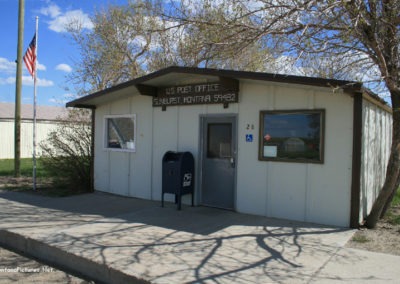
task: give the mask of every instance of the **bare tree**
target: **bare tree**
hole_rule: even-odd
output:
[[[263,71],[265,64],[265,60],[270,52],[258,42],[254,42],[243,48],[240,55],[234,55],[232,49],[226,49],[215,44],[222,34],[218,31],[214,32],[206,29],[201,25],[197,26],[184,25],[166,17],[162,17],[166,8],[164,1],[135,0],[121,6],[110,5],[102,10],[96,12],[92,19],[94,29],[89,31],[82,29],[77,21],[70,24],[69,31],[73,41],[80,51],[80,57],[76,61],[74,66],[76,71],[69,76],[69,80],[77,87],[79,93],[83,94],[97,91],[171,65],[213,67],[257,71]],[[212,19],[217,19],[222,11],[213,11]]]
[[[127,5],[126,7],[114,6],[110,6],[105,10],[96,12],[92,20],[95,29],[89,31],[82,29],[78,22],[72,22],[69,26],[69,31],[75,45],[79,48],[80,54],[80,58],[75,63],[75,72],[68,78],[78,86],[80,93],[86,93],[104,89],[111,86],[128,80],[134,77],[144,74],[141,64],[146,61],[146,54],[149,50],[153,34],[147,30],[154,28],[154,21],[146,13],[146,7],[139,5]]]
[[[200,27],[205,30],[220,35],[212,41],[207,40],[203,42],[203,46],[211,45],[219,50],[232,50],[233,54],[237,54],[255,42],[292,59],[300,66],[304,58],[345,58],[341,70],[350,69],[360,74],[373,70],[372,78],[358,78],[365,80],[376,80],[383,83],[390,96],[391,103],[393,108],[393,134],[392,143],[386,178],[381,191],[366,221],[367,226],[373,228],[376,224],[390,198],[397,189],[399,184],[400,160],[400,69],[399,51],[400,37],[399,29],[400,23],[400,0],[266,0],[250,1],[240,0],[212,1],[183,0],[164,11],[163,17],[180,25]],[[329,77],[336,77],[339,73],[325,75]],[[348,72],[342,72],[339,77],[343,78]],[[213,16],[217,9],[218,17]]]
[[[79,29],[71,29],[74,40],[81,52],[81,59],[76,63],[77,71],[72,79],[81,87],[82,93],[99,90],[133,78],[148,72],[171,65],[198,66],[274,72],[284,70],[282,60],[299,69],[303,74],[321,76],[331,78],[380,83],[389,92],[393,111],[393,132],[392,145],[385,182],[368,218],[366,224],[370,227],[375,227],[377,221],[384,213],[384,208],[397,188],[400,180],[400,119],[399,50],[400,0],[229,0],[223,1],[201,0],[162,1],[158,0],[132,0],[125,6],[110,6],[103,11],[97,12],[93,19],[94,27],[93,31],[84,33]],[[339,64],[332,65],[332,60]]]

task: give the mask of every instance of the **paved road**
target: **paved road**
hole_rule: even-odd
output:
[[[93,282],[88,282],[82,279],[69,274],[24,256],[0,247],[0,283],[59,283],[82,284],[95,283]]]

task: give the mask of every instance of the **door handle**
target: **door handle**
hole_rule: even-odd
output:
[[[230,161],[232,168],[235,168],[235,158],[234,157],[230,157]]]

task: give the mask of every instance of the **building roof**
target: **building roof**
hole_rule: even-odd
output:
[[[68,114],[68,110],[65,107],[49,106],[38,105],[36,108],[36,116],[37,120],[59,121]],[[0,119],[14,119],[15,115],[15,103],[10,103],[0,102]],[[33,119],[33,105],[27,104],[21,104],[21,119]]]
[[[384,101],[364,90],[361,83],[352,81],[339,80],[299,76],[277,74],[257,72],[239,71],[220,69],[171,66],[138,78],[111,87],[77,99],[67,103],[67,107],[95,108],[99,104],[105,103],[129,96],[134,92],[139,93],[143,95],[156,96],[157,92],[155,90],[159,87],[165,87],[180,84],[185,84],[191,80],[205,80],[208,82],[215,82],[223,80],[246,80],[265,81],[281,83],[305,85],[319,87],[339,88],[350,94],[361,93],[370,97],[379,104],[384,104]]]

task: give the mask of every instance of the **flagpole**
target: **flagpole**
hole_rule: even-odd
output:
[[[38,38],[38,16],[36,16],[36,20],[35,39],[35,51],[34,72],[34,89],[33,110],[33,190],[37,190],[36,173],[36,104],[37,102],[36,97],[37,68],[37,64]]]

